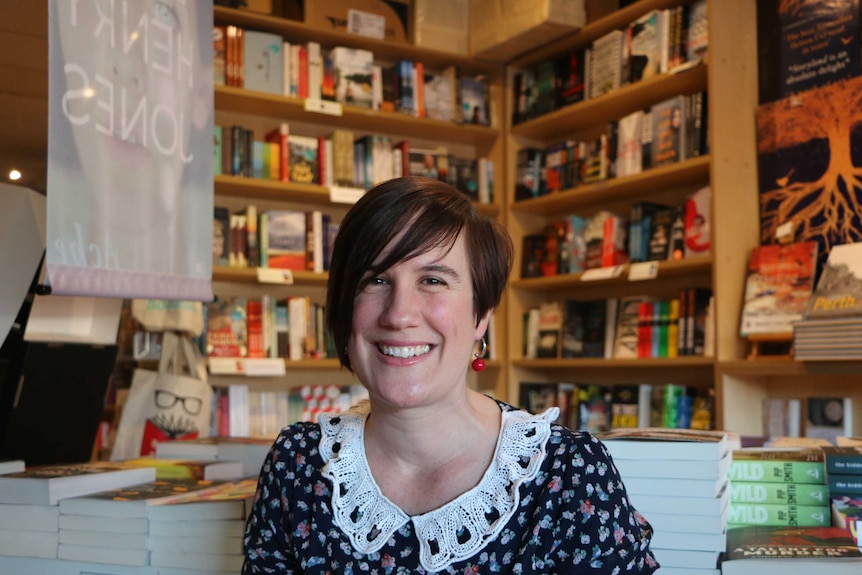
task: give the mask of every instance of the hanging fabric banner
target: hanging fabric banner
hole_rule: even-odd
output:
[[[211,0],[49,0],[49,91],[47,279],[54,294],[211,301],[213,201],[213,9]]]

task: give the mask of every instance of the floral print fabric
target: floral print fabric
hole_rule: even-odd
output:
[[[621,478],[603,444],[589,433],[572,431],[554,424],[545,447],[546,455],[535,478],[520,485],[519,507],[496,536],[472,556],[445,566],[435,573],[455,575],[495,573],[510,574],[587,574],[651,573],[659,567],[648,547],[652,528],[628,501]],[[321,432],[320,424],[301,422],[282,429],[263,465],[256,495],[246,529],[244,575],[257,574],[431,575],[420,563],[420,545],[410,521],[394,532],[379,550],[365,555],[354,550],[348,537],[333,522],[332,483],[321,473],[326,462],[319,451]],[[514,410],[512,406],[499,402],[502,410]]]

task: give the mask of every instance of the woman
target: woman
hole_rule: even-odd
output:
[[[535,416],[467,388],[467,366],[482,369],[483,335],[506,284],[513,258],[511,239],[497,222],[477,212],[468,198],[443,182],[413,176],[388,181],[369,191],[345,216],[334,244],[328,290],[328,321],[342,365],[353,372],[369,392],[369,400],[338,416],[322,416],[319,423],[297,423],[283,429],[264,463],[245,537],[246,561],[243,573],[380,573],[650,573],[659,567],[648,549],[652,528],[629,504],[619,476],[602,444],[589,434],[573,432],[554,424],[557,407]]]

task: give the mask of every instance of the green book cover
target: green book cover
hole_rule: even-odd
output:
[[[730,485],[732,502],[747,503],[759,503],[805,505],[823,505],[829,503],[829,493],[826,484],[784,483],[777,483],[750,481],[732,481]]]
[[[729,472],[729,478],[733,481],[818,484],[825,484],[825,474],[822,450],[792,450],[784,451],[753,449],[744,449],[733,451],[733,460]]]
[[[800,505],[778,504],[743,503],[731,501],[728,514],[728,526],[737,525],[756,525],[812,527],[831,526],[831,512],[829,504],[821,505]]]

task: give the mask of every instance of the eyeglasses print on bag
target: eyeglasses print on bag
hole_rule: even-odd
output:
[[[174,406],[177,402],[181,402],[186,413],[195,416],[201,413],[202,406],[202,402],[201,398],[190,396],[182,397],[170,391],[161,389],[155,391],[155,403],[158,408],[163,409],[168,409]]]

